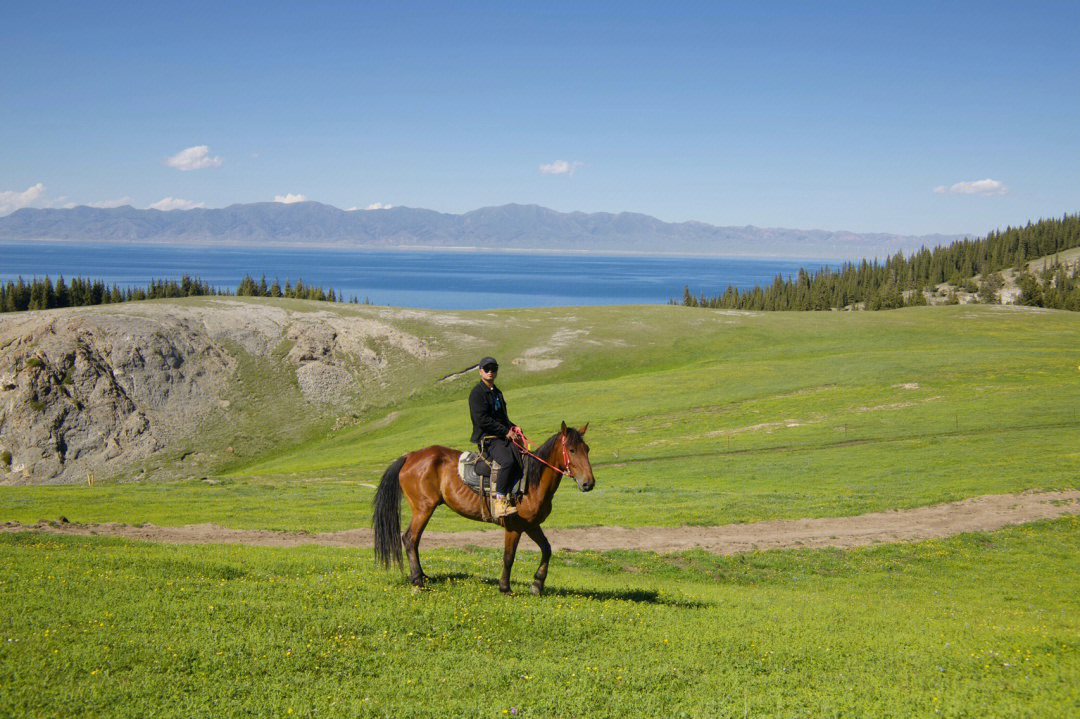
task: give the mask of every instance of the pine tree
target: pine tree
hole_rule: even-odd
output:
[[[1003,284],[1003,279],[999,273],[991,273],[984,277],[979,286],[978,290],[979,302],[986,304],[996,304],[1000,303],[999,292]]]
[[[239,284],[236,291],[237,296],[254,296],[257,290],[257,287],[254,281],[250,276],[246,274]]]
[[[30,294],[28,308],[30,310],[39,310],[47,307],[43,284],[34,276],[30,286]]]
[[[1017,279],[1017,284],[1020,290],[1020,295],[1017,301],[1018,304],[1030,306],[1043,306],[1043,290],[1038,280],[1035,276],[1025,270]]]
[[[59,274],[55,289],[56,301],[56,306],[61,308],[70,306],[70,294],[66,283],[62,274]]]

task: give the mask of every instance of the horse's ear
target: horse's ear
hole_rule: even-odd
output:
[[[586,433],[588,426],[588,421],[585,425],[578,430],[579,434],[583,435]]]
[[[561,425],[561,428],[560,433],[564,435],[567,433],[567,426],[564,420]]]

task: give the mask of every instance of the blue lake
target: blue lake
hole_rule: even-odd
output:
[[[512,307],[663,303],[681,297],[686,284],[694,294],[715,295],[731,284],[741,289],[771,283],[778,273],[786,277],[804,267],[816,269],[829,263],[824,260],[657,256],[571,255],[507,252],[369,251],[314,249],[191,248],[174,246],[0,241],[0,280],[63,275],[68,278],[79,275],[122,287],[147,285],[151,279],[177,279],[185,273],[218,287],[234,290],[244,274],[267,278],[332,288],[339,294],[386,305],[440,309],[478,309]]]

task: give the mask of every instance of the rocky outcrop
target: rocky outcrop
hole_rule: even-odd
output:
[[[236,362],[205,335],[157,323],[132,322],[122,314],[81,310],[61,313],[29,313],[10,325],[0,324],[0,451],[10,453],[7,478],[0,474],[0,480],[81,481],[90,473],[108,473],[127,463],[150,455],[207,413],[223,388]]]
[[[346,405],[385,369],[395,353],[421,359],[432,354],[425,342],[376,319],[347,312],[288,311],[272,304],[221,299],[194,303],[147,302],[97,307],[0,315],[0,483],[82,482],[92,473],[104,477],[168,447],[170,443],[193,432],[212,412],[228,406],[224,396],[236,381],[237,351],[281,363],[279,349],[284,341],[292,344],[284,359],[306,400],[317,405]]]
[[[388,364],[387,351],[399,351],[417,358],[429,357],[431,352],[425,343],[384,323],[369,318],[345,317],[328,313],[314,313],[295,320],[287,328],[286,336],[294,344],[286,359],[296,367],[297,379],[302,392],[310,401],[336,403],[360,382],[375,375]],[[371,347],[382,345],[381,353]]]

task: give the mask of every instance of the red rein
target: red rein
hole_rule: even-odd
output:
[[[532,444],[525,436],[519,427],[515,427],[512,435],[510,438],[513,444],[524,453],[539,461],[543,464],[566,476],[572,476],[569,471],[570,463],[569,453],[566,443],[566,434],[561,435],[561,446],[563,457],[563,461],[567,468],[566,470],[561,469],[549,463],[532,452],[528,450],[527,445]],[[519,444],[518,437],[522,440]]]

